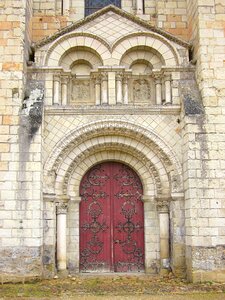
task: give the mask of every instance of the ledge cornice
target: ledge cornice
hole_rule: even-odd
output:
[[[162,106],[164,105],[156,106],[148,106],[150,107],[142,106],[143,107],[135,106],[128,106],[123,105],[119,106],[84,106],[80,107],[68,106],[62,106],[58,107],[54,106],[45,106],[45,115],[108,115],[106,114],[115,115],[125,115],[123,114],[130,115],[152,115],[156,114],[169,115],[178,115],[182,108],[178,105],[174,105]]]

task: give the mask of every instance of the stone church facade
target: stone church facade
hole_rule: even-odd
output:
[[[225,7],[222,0],[157,0],[72,1],[66,0],[30,0],[10,1],[3,0],[0,4],[0,85],[1,105],[0,148],[1,152],[0,175],[0,273],[3,279],[30,277],[53,277],[58,272],[63,274],[85,272],[145,272],[149,274],[164,274],[171,271],[178,277],[187,277],[190,281],[225,280],[225,156],[225,121],[224,114],[225,92]]]

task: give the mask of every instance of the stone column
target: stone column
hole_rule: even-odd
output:
[[[96,75],[95,80],[95,103],[96,105],[100,105],[101,103],[101,80],[99,75]]]
[[[164,84],[165,82],[165,104],[171,104],[172,97],[171,90],[171,74],[167,73],[163,74],[165,75]]]
[[[101,89],[101,93],[102,99],[101,97],[101,102],[104,106],[104,104],[108,104],[108,76],[107,72],[103,72],[102,74]]]
[[[63,15],[69,15],[70,1],[71,0],[64,0],[62,1],[63,11]]]
[[[161,74],[157,73],[158,74],[154,74],[155,81],[156,99],[156,103],[157,105],[161,105],[162,103],[162,81]]]
[[[62,76],[61,79],[61,97],[62,105],[67,105],[67,101],[68,91],[67,87],[68,85],[68,76]]]
[[[158,212],[159,212],[160,232],[160,249],[161,269],[161,273],[165,272],[167,269],[166,273],[170,267],[170,257],[169,238],[169,215],[168,200],[162,200],[158,199],[157,204]]]
[[[123,81],[123,95],[124,93],[123,102],[124,104],[128,104],[128,77],[126,76],[124,76]]]
[[[67,240],[66,236],[67,220],[67,203],[63,202],[64,203],[58,203],[57,208],[57,267],[59,271],[65,271],[67,268],[67,249],[66,244]]]
[[[59,95],[60,85],[60,80],[59,76],[54,76],[54,95],[53,104],[57,105],[61,104],[59,103],[60,101]]]
[[[139,15],[143,14],[143,0],[136,0],[136,4],[137,14]]]
[[[115,71],[109,71],[108,74],[108,104],[111,105],[116,105],[116,75]]]
[[[116,78],[116,88],[117,92],[116,103],[118,104],[122,104],[123,101],[122,96],[122,73],[117,73]]]

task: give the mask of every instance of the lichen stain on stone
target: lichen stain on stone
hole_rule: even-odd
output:
[[[179,87],[182,103],[183,101],[184,111],[185,115],[200,115],[204,114],[204,108],[202,102],[200,93],[198,88],[197,83],[194,77],[194,73],[192,72],[185,72],[181,74],[181,79],[179,82]]]
[[[209,247],[199,247],[195,246],[197,247],[193,247],[192,252],[194,264],[193,262],[193,268],[199,270],[209,270],[220,269],[224,269],[225,265],[225,260],[223,259],[225,254],[225,247],[223,246]]]
[[[19,163],[18,182],[18,186],[20,186],[28,184],[26,173],[26,163],[29,162],[30,157],[29,148],[30,150],[30,145],[34,137],[41,125],[42,121],[42,116],[44,97],[44,82],[36,80],[28,80],[26,87],[25,95],[22,106],[20,114],[20,126],[18,131],[19,139]],[[27,203],[27,195],[26,193],[28,189],[26,188],[18,188],[17,199],[19,200],[17,204],[17,209],[22,212],[20,217],[22,220],[25,216],[22,214],[23,210],[25,214]],[[23,243],[23,239],[21,236],[21,243]]]
[[[197,101],[193,99],[191,94],[185,94],[184,97],[184,105],[185,113],[188,115],[192,115],[203,114],[203,109],[199,102],[197,102]]]
[[[12,273],[12,270],[14,270],[14,274],[16,274],[19,276],[24,274],[28,274],[36,276],[40,273],[41,265],[40,255],[41,251],[41,247],[22,247],[24,248],[16,247],[6,247],[1,249],[0,254],[2,259],[0,263],[0,271],[10,274]]]
[[[191,117],[196,117],[195,121],[199,128],[199,133],[195,133],[195,140],[199,143],[200,147],[201,174],[202,179],[203,178],[207,177],[208,149],[208,144],[206,132],[204,125],[205,125],[205,113],[200,92],[193,72],[183,72],[179,83],[179,87],[180,93],[185,115]]]
[[[204,126],[205,122],[205,115],[203,115],[198,118],[197,118],[196,122],[199,128],[199,131],[202,133],[196,133],[196,141],[198,141],[200,145],[200,159],[202,167],[201,170],[201,177],[203,178],[207,177],[207,172],[208,168],[207,163],[208,165],[208,158],[209,154],[207,136],[206,131]],[[204,190],[203,190],[204,192],[206,191]]]

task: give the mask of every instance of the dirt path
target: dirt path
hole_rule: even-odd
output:
[[[134,276],[120,276],[79,276],[63,279],[45,280],[33,282],[12,284],[4,284],[0,286],[0,300],[5,299],[24,299],[37,300],[35,299],[52,300],[58,299],[69,300],[97,300],[95,299],[104,300],[159,300],[163,299],[170,300],[188,300],[225,300],[225,283],[223,284],[208,282],[201,284],[191,284],[185,281],[167,277],[162,278],[145,275]]]

